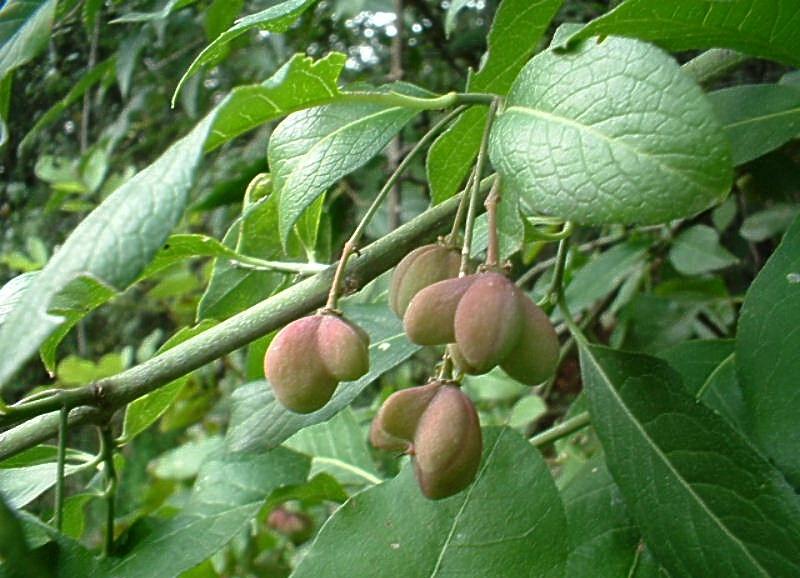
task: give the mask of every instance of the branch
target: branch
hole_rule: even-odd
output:
[[[275,330],[323,305],[333,278],[335,264],[325,271],[302,281],[149,360],[123,372],[83,387],[66,391],[62,395],[46,397],[15,408],[0,418],[0,428],[35,417],[31,421],[0,434],[0,461],[53,436],[58,430],[58,410],[63,402],[71,411],[69,415],[70,426],[91,422],[97,423],[114,411],[164,385]],[[460,201],[460,194],[429,210],[391,233],[367,246],[358,257],[352,258],[346,270],[347,286],[362,287],[397,263],[412,249],[446,231]],[[483,195],[487,193],[494,179],[491,175],[482,181],[480,190]]]

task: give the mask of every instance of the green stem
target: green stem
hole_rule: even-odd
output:
[[[461,105],[490,104],[496,99],[496,95],[479,93],[462,93],[452,92],[435,97],[427,98],[417,97],[394,92],[371,92],[353,91],[341,93],[341,98],[346,101],[363,102],[423,110],[432,110],[443,109]]]
[[[496,113],[500,103],[499,99],[494,99],[490,106],[483,132],[475,168],[475,174],[472,183],[472,190],[470,194],[469,205],[466,220],[464,242],[462,248],[462,254],[460,272],[460,276],[466,275],[469,267],[475,219],[477,215],[477,208],[481,179],[487,158],[488,142],[491,129]]]
[[[62,516],[63,512],[64,493],[65,471],[66,453],[68,429],[68,422],[69,410],[64,405],[59,412],[59,426],[58,437],[57,460],[57,473],[55,489],[55,493],[54,520],[56,529],[61,531],[63,524],[63,520]]]
[[[534,277],[555,264],[558,257],[552,257],[536,264],[523,274],[516,282],[518,286],[522,286],[529,282]],[[602,247],[613,244],[625,238],[625,235],[620,234],[618,235],[611,235],[595,239],[581,245],[576,248],[579,252],[587,252]]]
[[[311,275],[319,273],[327,269],[329,265],[318,263],[307,263],[285,262],[264,260],[257,258],[244,255],[240,255],[231,261],[233,265],[241,268],[262,271],[278,271],[303,275]]]
[[[104,494],[106,502],[106,520],[105,537],[103,551],[103,556],[108,557],[113,553],[114,541],[115,503],[116,494],[117,478],[114,462],[114,442],[111,431],[110,425],[105,425],[100,429],[101,437],[101,453],[104,464],[104,470],[106,485]]]
[[[570,238],[566,237],[560,241],[556,258],[556,264],[552,281],[549,289],[543,301],[540,305],[546,304],[555,305],[558,301],[559,297],[563,295],[563,280],[568,252]]]
[[[447,243],[455,243],[468,208],[470,195],[466,194],[461,196],[461,198],[450,232],[445,238]],[[467,180],[464,190],[467,191],[472,191],[472,184],[475,177],[474,167]]]
[[[337,265],[325,308],[334,312],[337,308],[338,300],[341,293],[344,281],[344,275],[350,255],[356,252],[362,236],[368,225],[394,185],[417,154],[448,124],[465,110],[466,106],[459,106],[439,120],[414,146],[400,163],[390,177],[386,181],[352,234],[344,246],[341,257]]]
[[[557,440],[568,436],[585,427],[590,424],[591,420],[589,412],[583,412],[553,427],[530,438],[529,442],[536,447],[542,447],[551,444]]]
[[[485,262],[486,269],[495,269],[499,267],[500,255],[499,239],[497,227],[497,210],[500,197],[501,177],[498,175],[484,204],[487,214],[487,227],[488,235],[487,254]]]

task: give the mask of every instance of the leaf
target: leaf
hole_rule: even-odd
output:
[[[285,446],[312,457],[311,475],[326,473],[331,475],[343,484],[359,485],[380,483],[381,479],[378,477],[366,443],[366,434],[356,421],[355,415],[350,408],[346,408],[328,421],[305,428],[296,433],[284,443]]]
[[[346,305],[344,311],[347,318],[362,327],[370,335],[370,371],[358,381],[340,383],[331,401],[321,409],[309,414],[299,414],[288,411],[276,400],[267,382],[259,381],[240,386],[232,395],[232,413],[226,439],[229,451],[252,451],[275,447],[303,428],[328,420],[348,405],[372,382],[413,355],[420,347],[409,342],[406,337],[401,323],[384,303],[379,305]]]
[[[477,73],[469,75],[466,88],[470,92],[489,92],[503,96],[507,93],[520,70],[538,47],[549,24],[564,0],[503,0],[498,7],[487,40],[487,51],[482,65]],[[477,155],[487,116],[487,109],[483,107],[472,107],[459,117],[431,146],[427,158],[427,172],[433,203],[437,204],[455,195],[460,189]],[[452,2],[447,14],[448,20],[457,10],[458,2]]]
[[[174,107],[178,93],[185,82],[209,61],[215,61],[224,50],[227,44],[247,31],[254,28],[276,32],[285,32],[291,24],[318,0],[286,0],[254,14],[241,18],[230,28],[221,34],[212,42],[196,57],[182,76],[177,85],[172,97],[172,106]]]
[[[279,198],[279,229],[281,241],[285,244],[294,225],[305,209],[339,179],[363,165],[380,152],[391,140],[419,111],[405,108],[365,103],[343,102],[301,111],[288,116],[272,132],[269,143],[268,155],[275,191]]]
[[[505,111],[495,121],[490,138],[489,155],[498,173],[519,189],[525,203],[537,211],[586,224],[659,223],[697,213],[720,201],[729,191],[732,176],[729,145],[702,91],[671,57],[655,47],[633,40],[610,38],[601,43],[583,42],[573,53],[561,54],[552,49],[537,55],[523,68],[508,96]]]
[[[658,564],[643,564],[641,533],[627,512],[619,490],[608,471],[602,452],[584,464],[562,491],[569,533],[569,552],[566,576],[571,577],[616,578],[624,576],[642,578],[659,576]]]
[[[116,57],[111,57],[84,73],[64,97],[40,116],[34,125],[23,138],[18,147],[18,154],[22,154],[32,143],[39,133],[54,122],[75,102],[96,84],[100,82],[108,75],[113,74],[116,64]]]
[[[23,576],[33,578],[50,578],[51,572],[39,554],[32,554],[26,539],[21,522],[11,507],[6,503],[4,496],[0,493],[0,560],[4,560],[0,567],[0,575],[10,577]]]
[[[748,289],[739,317],[736,347],[736,367],[756,442],[774,461],[795,487],[800,487],[800,431],[797,427],[797,416],[800,411],[797,377],[800,372],[800,249],[800,216],[794,222],[782,241]]]
[[[23,297],[24,293],[39,273],[34,271],[25,273],[14,277],[0,288],[0,327],[9,314]]]
[[[118,443],[127,443],[150,426],[165,413],[178,397],[188,381],[191,374],[187,374],[135,400],[126,407],[121,437]],[[158,353],[165,351],[213,327],[217,323],[212,320],[204,320],[192,327],[184,327],[169,339],[159,348]]]
[[[353,496],[326,522],[312,546],[293,573],[294,578],[325,576],[374,576],[377,568],[385,576],[531,576],[542,578],[563,576],[566,556],[566,523],[561,502],[547,466],[538,452],[519,435],[508,429],[486,429],[484,433],[484,458],[474,485],[447,499],[432,502],[421,495],[409,463],[394,479]]]
[[[40,464],[16,468],[0,468],[0,494],[4,496],[10,506],[14,508],[20,508],[26,505],[55,485],[57,476],[57,463],[50,463]],[[65,464],[65,476],[69,476],[82,469],[81,465]]]
[[[669,260],[678,272],[687,275],[697,275],[725,268],[737,263],[738,259],[720,244],[719,235],[716,230],[706,225],[695,225],[680,233],[674,240],[669,253]]]
[[[751,214],[745,218],[740,228],[739,232],[742,237],[753,242],[761,242],[783,233],[787,230],[800,212],[800,208],[796,205],[783,204],[781,203],[772,206],[756,213]]]
[[[631,36],[656,43],[671,51],[720,47],[729,48],[800,67],[800,36],[796,32],[800,22],[800,5],[793,2],[766,0],[674,0],[668,2],[652,2],[648,0],[627,0],[613,10],[589,23],[569,39],[569,43],[592,36],[618,35]]]
[[[210,257],[225,257],[231,259],[236,259],[240,257],[239,253],[224,245],[216,239],[202,234],[174,234],[169,237],[142,274],[141,278],[149,277],[179,262],[189,258],[201,256]]]
[[[732,157],[734,166],[741,165],[776,149],[800,135],[800,87],[787,84],[764,84],[762,85],[745,85],[727,88],[713,92],[708,95],[717,116],[721,122],[732,143]]]
[[[97,577],[121,578],[158,576],[162,578],[170,578],[192,568],[211,556],[225,545],[253,519],[271,494],[279,488],[305,483],[309,468],[309,459],[281,447],[264,454],[244,454],[226,455],[205,463],[200,472],[188,502],[182,512],[170,519],[158,522],[155,528],[134,545],[124,558],[116,560],[106,572]]]
[[[777,471],[715,413],[696,401],[683,386],[679,376],[662,361],[645,355],[626,353],[584,343],[580,344],[580,362],[593,425],[601,441],[609,469],[649,547],[668,571],[677,576],[796,576],[800,570],[800,506],[791,488]]]
[[[632,240],[620,243],[601,253],[578,270],[575,274],[565,290],[565,296],[571,312],[578,312],[585,311],[599,301],[612,293],[645,262],[650,243],[643,240]],[[560,311],[554,313],[554,319],[561,319]]]
[[[56,0],[9,0],[0,10],[0,80],[4,79],[11,71],[33,59],[47,44],[56,6]]]
[[[152,474],[161,479],[177,481],[191,480],[197,476],[202,464],[210,459],[209,457],[220,453],[224,446],[222,436],[213,435],[198,441],[191,441],[167,451],[159,456],[149,464],[148,469]]]
[[[0,329],[0,347],[4,352],[0,364],[0,388],[63,321],[48,312],[53,297],[77,277],[89,275],[104,284],[120,290],[137,278],[182,216],[196,169],[204,152],[272,118],[303,107],[317,105],[337,96],[336,81],[344,63],[344,55],[332,53],[317,63],[298,54],[263,84],[236,89],[218,105],[186,136],[173,145],[153,163],[117,189],[76,228],[25,293],[25,297],[9,315]],[[21,337],[17,328],[24,326],[27,330]]]

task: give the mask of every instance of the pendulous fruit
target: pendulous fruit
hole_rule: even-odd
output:
[[[476,274],[468,276],[441,281],[427,287],[418,292],[411,301],[403,318],[405,332],[411,341],[420,345],[437,345],[449,343],[455,341],[454,321],[457,307],[461,298],[476,280]]]
[[[340,381],[357,379],[368,371],[369,361],[369,337],[361,328],[332,312],[325,311],[315,315],[302,318],[292,322],[282,329],[271,342],[264,359],[265,374],[271,385],[278,401],[288,409],[298,413],[310,413],[324,406],[331,397]]]
[[[434,381],[423,386],[413,387],[395,392],[386,399],[379,410],[372,423],[370,433],[370,440],[373,446],[388,451],[400,451],[407,453],[412,450],[415,432],[420,419],[430,402],[442,386],[442,382]]]
[[[423,494],[430,499],[441,499],[458,493],[470,484],[476,475],[482,452],[482,440],[478,416],[470,399],[456,386],[450,382],[434,381],[426,385],[398,391],[387,398],[373,421],[370,434],[371,443],[376,447],[389,451],[401,451],[411,455],[415,474]]]
[[[458,387],[451,385],[444,385],[437,391],[420,418],[414,437],[414,469],[420,488],[425,496],[434,500],[449,497],[465,489],[474,479],[479,467],[482,453],[482,438],[478,416],[471,401]]]
[[[389,292],[389,305],[398,317],[402,318],[413,297],[421,290],[428,286],[440,281],[458,276],[461,259],[460,252],[456,249],[438,243],[421,246],[404,257],[397,266],[392,276]]]
[[[487,272],[475,275],[475,280],[461,298],[457,306],[454,319],[454,333],[459,352],[476,374],[485,373],[505,359],[518,342],[522,329],[523,304],[520,298],[520,292],[508,278],[496,272]]]
[[[522,331],[519,339],[511,351],[500,364],[501,368],[512,378],[526,385],[535,385],[543,382],[555,373],[557,367],[559,355],[559,341],[553,325],[548,317],[527,295],[521,294],[521,301],[523,306],[522,325]]]

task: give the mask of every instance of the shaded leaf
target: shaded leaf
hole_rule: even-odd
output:
[[[695,225],[680,233],[674,240],[669,253],[670,263],[681,273],[687,275],[696,275],[725,268],[737,263],[738,259],[720,244],[719,235],[714,229],[706,225]]]
[[[325,524],[314,543],[293,574],[295,578],[314,576],[373,576],[377,568],[386,576],[532,576],[542,578],[563,576],[566,556],[566,523],[561,502],[548,468],[538,452],[519,435],[508,429],[484,429],[485,440],[483,462],[474,484],[462,492],[444,500],[432,501],[422,496],[409,463],[395,479],[352,496]]]
[[[695,400],[682,385],[680,378],[665,362],[645,355],[626,353],[583,343],[580,347],[581,368],[593,424],[605,451],[608,467],[649,547],[670,573],[679,576],[795,576],[800,570],[800,507],[794,494],[779,472],[764,459],[719,416]]]
[[[46,46],[56,7],[56,0],[8,0],[0,10],[0,80],[4,79],[12,70],[24,64],[32,59]]]
[[[772,458],[796,487],[800,487],[800,430],[797,426],[797,417],[800,412],[797,377],[800,373],[800,260],[800,218],[796,218],[783,240],[748,289],[740,314],[736,346],[736,366],[755,439],[763,451]]]

